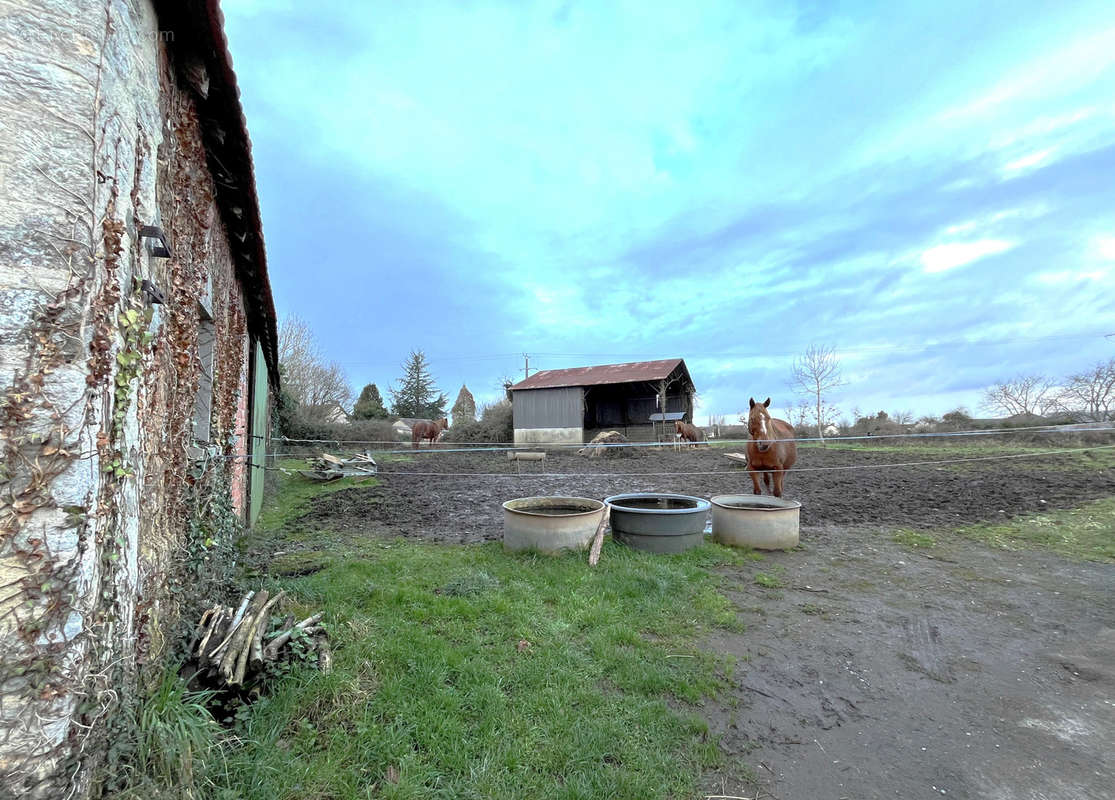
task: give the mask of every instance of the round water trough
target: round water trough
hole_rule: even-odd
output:
[[[701,498],[676,494],[650,493],[629,493],[609,497],[604,500],[611,507],[610,518],[613,538],[634,548],[655,553],[679,553],[701,544],[704,536],[705,522],[710,502]]]
[[[790,549],[799,544],[799,525],[800,503],[767,496],[753,495],[722,495],[712,497],[712,533],[715,540],[725,545],[769,550]]]
[[[555,554],[562,551],[587,549],[607,507],[600,501],[582,497],[538,496],[514,499],[504,502],[504,532],[503,539],[505,548],[512,551],[533,550],[548,554]]]

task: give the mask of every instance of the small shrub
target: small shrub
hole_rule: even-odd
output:
[[[294,441],[291,446],[283,447],[287,452],[295,448],[305,449],[306,453],[320,452],[323,447],[328,448],[330,442],[351,443],[344,447],[345,451],[391,447],[403,441],[389,420],[359,420],[342,423],[325,423],[310,421],[297,412],[285,417],[285,423],[281,424],[280,435]],[[321,441],[300,441],[298,440],[323,440]]]
[[[505,400],[485,405],[478,421],[464,421],[449,428],[445,436],[446,441],[455,442],[486,442],[501,443],[514,441],[512,405],[509,401]]]

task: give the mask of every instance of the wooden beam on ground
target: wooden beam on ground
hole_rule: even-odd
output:
[[[509,451],[508,454],[508,460],[513,461],[545,461],[546,452]]]

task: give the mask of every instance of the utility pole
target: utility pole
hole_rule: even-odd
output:
[[[524,369],[523,367],[524,375],[524,379],[529,377],[529,355],[523,352],[524,362]]]

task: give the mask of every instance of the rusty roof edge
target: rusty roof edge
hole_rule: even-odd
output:
[[[578,367],[550,370],[542,370],[509,387],[510,391],[527,391],[541,389],[599,385],[614,383],[631,383],[665,378],[680,367],[691,385],[693,382],[683,358],[673,358],[648,361]],[[624,373],[619,368],[649,368],[653,366],[662,366],[663,372],[653,375]],[[602,380],[589,377],[593,371],[601,372],[611,370],[619,372],[610,380]],[[546,382],[545,377],[552,374],[552,382]]]
[[[225,164],[239,179],[234,189],[225,188],[215,181],[217,203],[230,238],[230,248],[247,301],[250,330],[254,328],[267,362],[269,382],[274,390],[279,390],[277,318],[267,270],[267,258],[262,229],[262,219],[256,186],[251,142],[240,98],[240,92],[224,27],[224,19],[219,0],[176,0],[152,0],[158,17],[181,24],[182,30],[198,37],[199,54],[207,63],[211,85],[208,99],[198,101],[205,111],[200,116],[206,149],[211,158],[221,162],[220,155],[231,151],[236,157],[236,163]],[[244,243],[251,251],[246,255],[233,246],[231,238],[239,220],[243,220],[253,241]],[[215,117],[224,135],[222,148],[217,143],[221,137],[217,131],[204,129],[211,120],[206,117]],[[204,14],[204,25],[200,25],[192,11]],[[239,219],[232,207],[242,210]]]
[[[258,265],[253,273],[249,271],[249,279],[254,278],[260,293],[259,299],[262,305],[263,345],[264,356],[269,368],[269,381],[277,392],[279,387],[277,318],[267,270],[267,258],[262,226],[262,218],[255,178],[251,139],[240,99],[240,92],[224,27],[224,19],[219,0],[206,0],[208,16],[215,51],[228,94],[232,101],[227,109],[229,120],[234,123],[233,135],[240,137],[244,171],[248,180],[242,190],[246,202],[243,210],[255,236],[255,253]]]

